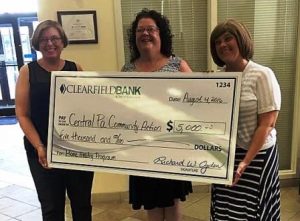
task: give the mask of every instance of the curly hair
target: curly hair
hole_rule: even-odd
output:
[[[218,66],[223,67],[225,64],[219,57],[217,54],[215,41],[220,37],[220,36],[226,32],[227,32],[233,35],[237,41],[238,46],[242,57],[245,59],[249,60],[253,57],[254,51],[253,47],[253,43],[251,35],[248,29],[241,23],[233,19],[229,19],[219,24],[214,28],[214,29],[211,34],[210,39],[210,48],[212,57],[214,61]]]
[[[160,52],[164,55],[168,57],[172,55],[172,37],[173,37],[169,23],[169,20],[164,16],[158,12],[154,10],[150,10],[146,8],[137,14],[135,19],[132,23],[130,28],[128,30],[128,34],[130,53],[131,57],[130,61],[132,62],[136,60],[136,59],[140,57],[140,53],[137,47],[136,42],[136,31],[138,24],[139,21],[144,18],[149,18],[153,19],[160,31],[161,47]]]
[[[64,49],[68,44],[68,39],[62,27],[57,21],[50,20],[46,20],[40,23],[39,23],[34,32],[31,40],[32,46],[35,50],[39,51],[39,45],[41,38],[42,35],[45,30],[52,27],[56,29],[59,33],[59,34],[62,39],[64,45]]]

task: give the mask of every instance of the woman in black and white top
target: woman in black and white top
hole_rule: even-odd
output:
[[[253,51],[253,44],[250,33],[244,25],[232,19],[230,19],[217,25],[211,34],[210,43],[212,57],[217,65],[224,68],[224,71],[237,72],[241,72],[242,78],[240,105],[235,163],[235,172],[232,186],[216,185],[212,185],[211,220],[256,220],[269,221],[280,220],[280,194],[278,170],[279,165],[278,158],[278,151],[276,143],[276,134],[275,125],[281,105],[281,97],[280,88],[274,73],[270,68],[258,64],[252,61]]]

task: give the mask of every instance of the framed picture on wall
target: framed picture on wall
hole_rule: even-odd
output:
[[[61,24],[69,40],[70,45],[71,44],[83,44],[98,43],[98,37],[97,24],[96,11],[92,10],[88,10],[84,11],[57,11],[58,22]]]

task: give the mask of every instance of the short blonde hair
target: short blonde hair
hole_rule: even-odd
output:
[[[226,32],[230,33],[231,34],[236,38],[241,56],[245,59],[250,60],[253,56],[254,52],[253,47],[253,43],[251,35],[248,29],[241,23],[233,19],[230,19],[218,24],[214,29],[211,34],[210,39],[210,44],[211,54],[214,61],[218,66],[222,67],[226,64],[218,57],[216,50],[216,41],[220,36]]]
[[[45,30],[52,27],[56,29],[59,33],[64,45],[64,49],[68,44],[68,39],[62,27],[57,21],[50,20],[46,20],[40,23],[39,23],[34,32],[31,40],[32,46],[35,50],[39,51],[39,46],[41,38],[42,35]]]

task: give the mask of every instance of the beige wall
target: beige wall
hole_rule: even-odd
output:
[[[112,0],[64,0],[66,1],[58,0],[38,0],[38,17],[40,21],[48,19],[57,20],[57,11],[89,10],[96,10],[97,16],[98,36],[99,44],[77,44],[69,45],[63,52],[62,57],[66,59],[78,62],[85,70],[96,71],[118,71],[116,44],[115,22],[114,11],[114,5]],[[93,188],[93,193],[99,193],[122,192],[128,190],[128,176],[122,175],[103,173],[96,173]]]
[[[57,20],[57,11],[91,10],[96,10],[97,16],[98,40],[99,40],[98,44],[91,44],[69,45],[62,54],[67,59],[73,60],[81,64],[85,70],[113,71],[117,71],[116,48],[114,14],[114,6],[112,0],[64,0],[66,1],[58,0],[38,0],[38,16],[39,20],[44,20],[48,19]]]

